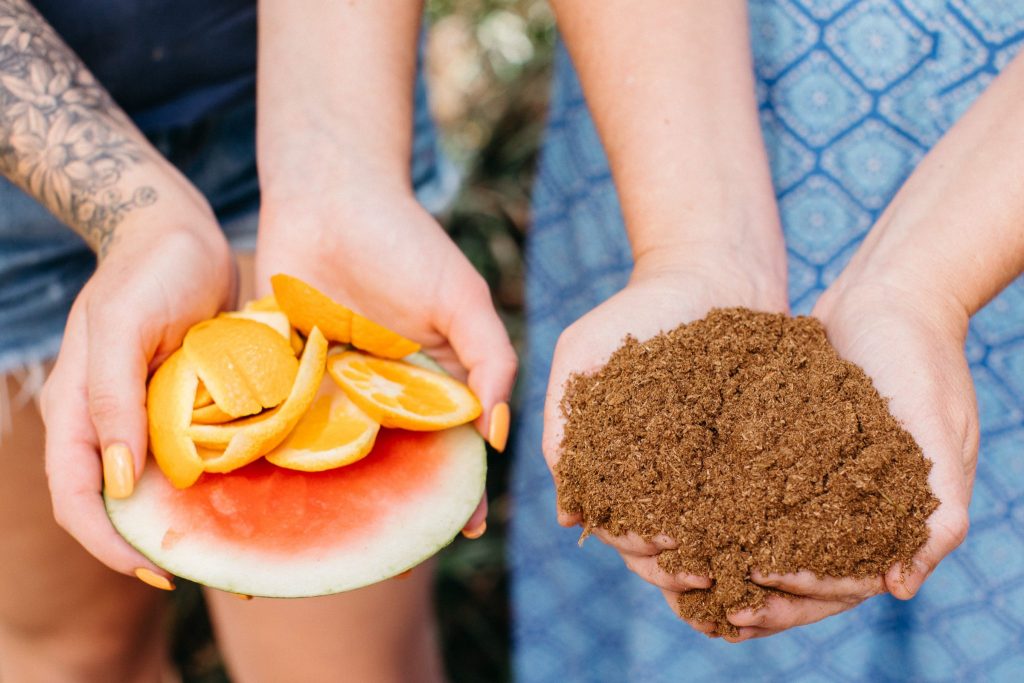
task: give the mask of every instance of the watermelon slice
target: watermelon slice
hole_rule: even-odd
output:
[[[262,459],[228,474],[204,474],[188,489],[175,489],[151,461],[130,498],[106,500],[107,513],[120,534],[150,560],[173,574],[225,591],[265,597],[303,597],[347,591],[387,579],[414,567],[452,541],[475,510],[484,491],[486,468],[484,441],[469,424],[435,433],[382,429],[370,454],[354,464],[323,472],[309,473],[276,467]]]

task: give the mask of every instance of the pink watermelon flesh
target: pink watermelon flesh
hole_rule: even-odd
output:
[[[108,514],[121,535],[156,564],[177,575],[215,588],[257,596],[298,597],[345,591],[389,578],[426,560],[455,537],[474,510],[483,492],[486,472],[484,442],[469,425],[432,434],[382,429],[371,454],[351,465],[315,474],[279,468],[261,460],[229,474],[204,474],[192,488],[175,490],[151,461],[131,497],[124,500],[106,499]]]

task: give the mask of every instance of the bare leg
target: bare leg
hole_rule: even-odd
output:
[[[220,650],[235,683],[257,683],[295,680],[310,683],[344,681],[373,681],[377,683],[432,683],[444,680],[434,624],[431,594],[433,567],[428,564],[416,569],[408,579],[387,581],[358,591],[325,597],[290,600],[256,598],[247,602],[220,591],[206,590]]]
[[[0,681],[30,683],[37,681],[114,682],[138,681],[148,683],[162,680],[168,669],[162,614],[166,596],[132,578],[112,572],[89,555],[53,521],[44,470],[43,427],[35,401],[10,401],[11,427],[0,434]],[[21,385],[10,376],[0,376],[10,400],[17,396]]]

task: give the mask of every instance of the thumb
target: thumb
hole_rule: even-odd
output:
[[[89,413],[95,429],[102,455],[104,488],[111,497],[122,498],[130,496],[145,464],[147,448],[147,420],[145,408],[145,393],[148,364],[138,329],[108,317],[93,315],[89,320],[87,381]]]
[[[508,404],[517,370],[517,357],[504,326],[494,307],[489,290],[484,280],[474,272],[472,285],[462,289],[455,305],[451,307],[447,328],[442,330],[462,365],[468,371],[467,384],[480,400],[483,407],[483,413],[476,423],[477,428],[496,451],[503,451],[507,442],[510,417]]]

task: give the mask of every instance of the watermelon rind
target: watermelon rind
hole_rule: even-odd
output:
[[[210,587],[234,593],[264,597],[293,598],[317,596],[353,590],[397,576],[430,558],[454,539],[472,515],[484,494],[486,477],[486,450],[483,439],[470,424],[434,433],[432,451],[447,454],[433,479],[429,494],[415,496],[413,500],[390,504],[385,525],[373,533],[360,535],[357,541],[350,539],[336,546],[309,547],[298,553],[281,553],[258,545],[258,539],[242,543],[224,541],[206,534],[181,534],[172,529],[173,507],[181,492],[173,488],[153,461],[149,462],[132,495],[124,500],[105,497],[106,513],[121,536],[154,564],[177,576]],[[418,365],[437,367],[432,361],[419,354],[407,358]],[[173,544],[164,543],[168,532],[176,536]]]

